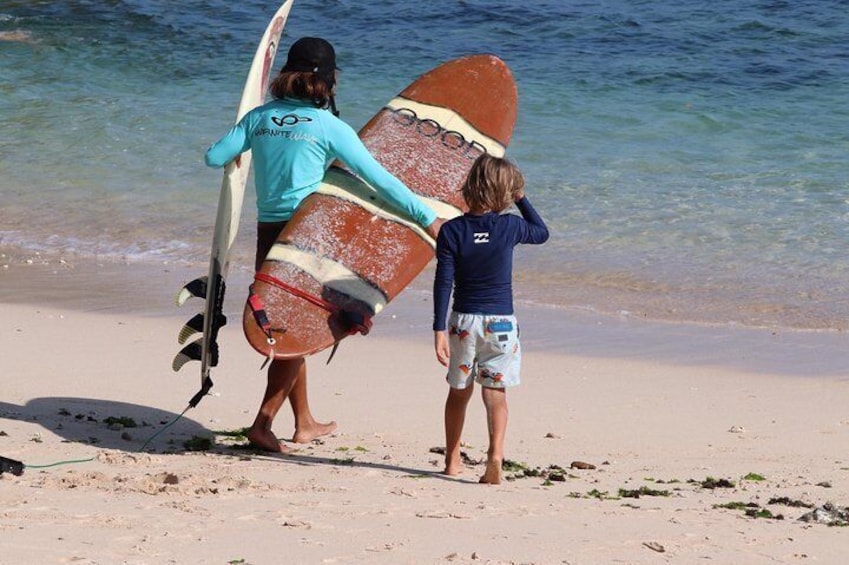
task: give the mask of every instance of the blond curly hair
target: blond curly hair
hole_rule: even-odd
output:
[[[505,210],[514,202],[516,195],[521,193],[524,188],[524,178],[517,166],[507,159],[495,157],[485,153],[478,157],[473,164],[461,189],[462,194],[470,210],[479,212],[490,211],[499,213]]]

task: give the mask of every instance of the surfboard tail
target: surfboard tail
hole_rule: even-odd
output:
[[[244,191],[250,167],[250,153],[244,153],[239,166],[231,162],[226,168],[219,197],[219,204],[214,231],[208,275],[189,282],[177,293],[176,302],[181,306],[192,297],[205,299],[204,312],[194,316],[181,328],[177,341],[182,345],[194,335],[201,332],[201,337],[182,348],[172,361],[172,370],[179,371],[188,361],[201,361],[201,390],[188,402],[192,408],[207,394],[212,386],[209,369],[218,365],[219,351],[217,340],[218,331],[227,321],[222,310],[230,250],[238,229]],[[261,104],[265,99],[279,43],[293,0],[285,0],[275,13],[265,30],[254,54],[237,111],[236,122],[249,110]]]

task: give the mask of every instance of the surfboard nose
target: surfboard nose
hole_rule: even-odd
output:
[[[518,108],[518,94],[511,70],[503,60],[493,54],[475,54],[455,59],[427,72],[399,95],[419,102],[453,110],[482,133],[496,140],[504,146],[508,145],[512,135]]]

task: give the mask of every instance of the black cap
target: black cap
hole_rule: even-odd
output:
[[[292,44],[288,53],[287,61],[281,72],[301,71],[306,72],[313,72],[325,75],[331,74],[336,70],[340,70],[336,66],[334,49],[330,43],[322,38],[304,37]]]

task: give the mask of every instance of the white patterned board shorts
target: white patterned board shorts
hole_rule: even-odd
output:
[[[520,384],[521,351],[518,325],[515,316],[471,314],[452,312],[448,322],[450,353],[449,369],[446,379],[451,387],[457,389],[464,389],[476,382],[485,387],[494,388],[506,388]]]

